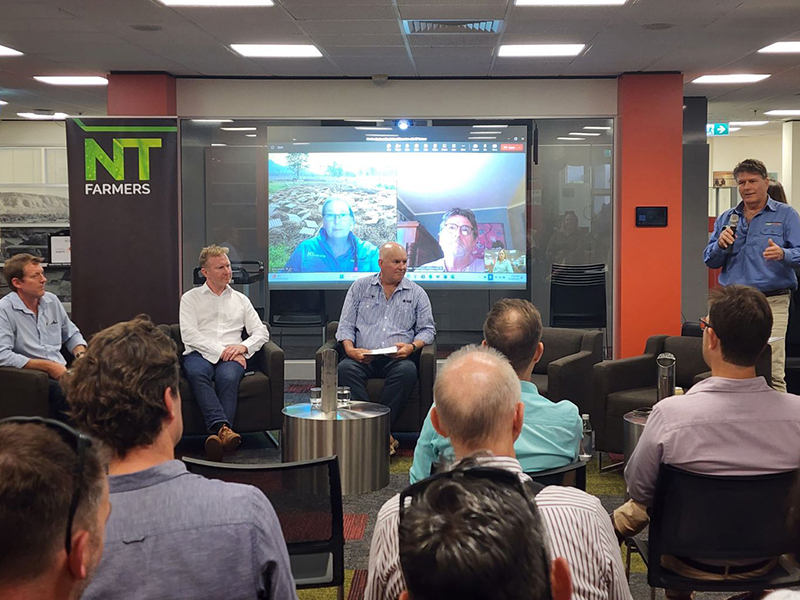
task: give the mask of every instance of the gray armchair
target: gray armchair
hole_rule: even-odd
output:
[[[657,398],[657,372],[656,357],[663,352],[669,352],[676,356],[676,385],[687,391],[697,382],[710,376],[709,368],[702,357],[702,338],[694,337],[658,335],[648,338],[643,356],[604,361],[595,365],[593,369],[593,396],[589,411],[596,437],[596,451],[619,453],[624,452],[623,416],[634,409],[654,406]],[[769,344],[760,357],[756,367],[757,374],[765,376],[767,383],[771,385],[771,350]]]
[[[240,433],[253,432],[281,429],[284,394],[284,351],[270,340],[250,360],[255,362],[255,373],[244,377],[240,383],[236,415],[231,428]],[[180,387],[184,435],[206,435],[207,431],[201,410],[194,399],[189,383],[182,374],[180,381]],[[183,355],[184,349],[178,324],[167,325],[163,324],[158,327],[175,341],[179,357]]]
[[[393,428],[394,432],[419,432],[433,402],[433,386],[436,370],[436,342],[425,347],[411,358],[418,357],[418,380],[405,407]],[[316,385],[321,386],[321,367],[322,361],[321,354],[324,349],[335,349],[339,354],[340,360],[345,355],[340,343],[336,341],[335,336],[338,326],[338,321],[334,321],[327,324],[325,342],[317,351],[315,356],[316,368]],[[369,401],[379,403],[384,383],[383,379],[370,379],[367,383],[367,390],[369,394]]]
[[[587,412],[592,394],[592,367],[603,359],[603,335],[602,331],[545,327],[543,333],[544,352],[542,358],[534,367],[531,379],[541,394],[555,403],[565,398],[577,405],[581,413]]]

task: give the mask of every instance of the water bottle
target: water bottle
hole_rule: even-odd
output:
[[[594,453],[594,448],[595,434],[589,419],[589,414],[582,414],[582,437],[580,445],[580,458],[586,460],[591,459]]]

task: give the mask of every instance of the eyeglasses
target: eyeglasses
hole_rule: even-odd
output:
[[[73,482],[73,492],[68,514],[65,541],[65,548],[68,556],[71,551],[71,542],[73,522],[79,502],[82,485],[86,453],[86,448],[92,446],[92,439],[67,425],[58,421],[36,417],[26,417],[18,416],[0,420],[0,425],[8,423],[31,424],[43,425],[59,434],[62,438],[76,453],[77,459]]]
[[[337,213],[333,214],[329,213],[323,215],[323,220],[333,221],[336,219],[342,220],[351,216],[350,213]]]
[[[442,230],[452,233],[459,231],[462,236],[472,235],[475,230],[472,226],[464,225],[459,226],[455,224],[451,223],[446,223],[442,226]]]
[[[701,318],[699,320],[701,331],[703,331],[707,328],[709,328],[713,329],[713,328],[706,320]]]

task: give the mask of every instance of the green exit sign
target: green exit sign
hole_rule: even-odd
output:
[[[729,135],[729,123],[707,123],[706,130],[707,136],[725,136]]]

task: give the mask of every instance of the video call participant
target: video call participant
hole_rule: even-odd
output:
[[[704,252],[704,262],[710,269],[723,268],[718,280],[721,285],[740,284],[754,287],[764,293],[768,300],[773,314],[772,342],[772,385],[774,389],[785,392],[785,343],[791,294],[798,286],[795,269],[800,268],[800,217],[794,208],[770,198],[768,192],[769,180],[766,166],[760,160],[748,159],[736,165],[733,172],[742,201],[735,207],[726,211],[717,218],[708,244]],[[734,233],[729,223],[735,215],[739,222]]]
[[[447,272],[476,272],[483,273],[485,269],[484,260],[473,255],[478,237],[478,227],[474,213],[469,209],[453,208],[443,215],[440,225],[438,241],[444,258],[421,265],[417,268],[425,269],[429,268]]]
[[[294,273],[307,272],[361,272],[368,273],[378,271],[378,250],[376,246],[355,236],[352,232],[355,225],[355,216],[352,208],[346,198],[332,197],[326,200],[322,207],[322,226],[315,237],[300,242],[285,265],[286,270]]]
[[[78,600],[91,579],[103,553],[105,530],[110,508],[106,469],[97,447],[86,437],[59,422],[33,417],[13,417],[0,422],[0,529],[3,539],[0,548],[0,598],[11,600]]]
[[[0,299],[0,366],[43,371],[49,376],[49,403],[53,416],[61,418],[66,405],[63,392],[58,381],[66,371],[66,360],[60,351],[63,345],[77,360],[86,352],[86,342],[79,330],[70,319],[60,301],[54,294],[45,291],[46,278],[39,258],[23,253],[6,260],[3,269],[3,276],[13,292]]]
[[[507,257],[505,249],[500,249],[492,271],[494,273],[514,273],[514,269],[511,260]]]
[[[245,598],[297,599],[287,549],[275,511],[266,496],[255,487],[212,480],[188,472],[184,462],[175,459],[174,448],[182,436],[183,427],[179,389],[179,366],[175,343],[144,316],[109,327],[93,336],[86,356],[64,377],[71,415],[77,425],[110,448],[109,485],[113,510],[108,523],[103,558],[85,596],[89,599],[141,600],[159,598]]]
[[[194,396],[203,414],[209,435],[205,443],[206,454],[210,459],[220,461],[225,453],[235,451],[241,442],[241,436],[232,430],[237,405],[239,385],[246,369],[246,360],[252,357],[269,339],[268,330],[259,317],[248,297],[230,287],[232,273],[227,248],[213,245],[202,249],[199,258],[201,272],[206,280],[204,284],[187,292],[182,296],[180,306],[180,327],[182,341],[185,347],[183,365]],[[243,330],[249,336],[242,341]]]
[[[436,331],[429,298],[422,288],[405,277],[408,261],[406,252],[398,242],[387,242],[380,247],[379,273],[356,280],[347,291],[335,339],[342,343],[346,356],[338,365],[338,385],[351,387],[352,399],[369,400],[366,385],[368,378],[383,378],[385,383],[380,402],[390,408],[391,422],[393,426],[408,400],[417,378],[418,353],[426,345],[433,343]],[[366,354],[369,350],[385,348],[396,345],[398,352],[385,356],[373,356]],[[390,454],[394,453],[398,443],[391,437]]]

